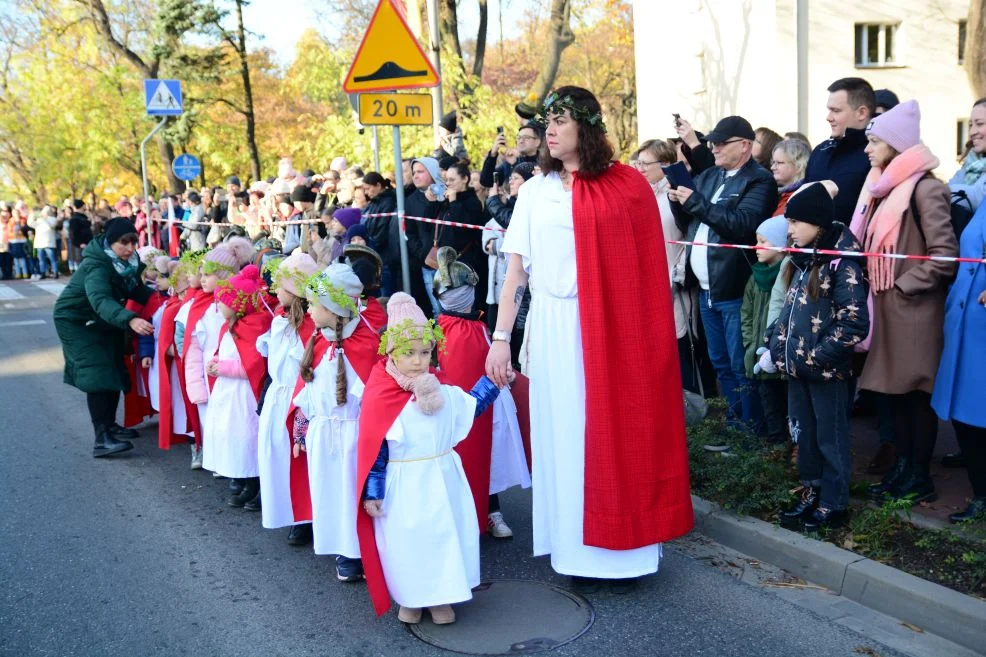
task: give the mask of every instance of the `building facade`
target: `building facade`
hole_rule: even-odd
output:
[[[779,133],[798,130],[797,0],[634,0],[634,21],[639,138],[674,137],[672,112],[690,120],[697,130],[708,131],[723,115],[740,114],[756,126],[767,126]],[[967,121],[974,97],[960,59],[969,0],[892,0],[880,3],[850,3],[831,0],[809,0],[808,9],[807,123],[801,129],[815,145],[829,137],[826,105],[828,84],[841,77],[864,77],[875,89],[888,88],[902,100],[917,99],[922,108],[922,138],[942,162],[938,174],[947,177],[958,168],[958,158],[967,133]]]

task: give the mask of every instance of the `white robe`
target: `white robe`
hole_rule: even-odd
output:
[[[210,397],[210,407],[203,430],[206,439],[203,443],[203,468],[230,478],[249,478],[258,476],[258,431],[257,400],[249,379],[245,378],[218,376],[215,381]],[[217,355],[218,360],[241,360],[232,335],[227,332],[222,338]]]
[[[660,543],[631,550],[611,550],[583,545],[585,430],[585,382],[579,308],[571,191],[565,190],[557,173],[533,177],[521,187],[502,250],[522,256],[524,268],[529,275],[533,298],[527,321],[529,359],[525,371],[530,379],[530,405],[533,472],[533,532],[535,556],[550,554],[553,570],[564,575],[604,578],[629,578],[656,572],[661,555]]]
[[[193,337],[198,343],[202,351],[202,375],[207,382],[208,378],[205,370],[208,363],[213,357],[218,347],[219,336],[223,324],[226,320],[222,316],[216,303],[212,301],[194,328]],[[207,454],[206,445],[211,436],[207,426],[209,401],[196,405],[202,430],[203,468],[215,472],[215,468],[210,466]],[[211,401],[212,394],[206,385],[207,395]]]
[[[160,365],[158,357],[159,349],[158,350],[161,325],[165,304],[162,304],[150,319],[154,329],[154,352],[151,365],[148,371],[148,383],[150,404],[152,409],[159,412],[160,402],[159,379],[159,367]],[[139,361],[136,365],[140,366]]]
[[[358,504],[357,477],[358,418],[364,385],[348,362],[344,359],[348,387],[347,402],[341,406],[337,405],[336,390],[338,360],[327,351],[315,369],[313,381],[306,384],[293,401],[309,420],[306,438],[306,448],[312,509],[312,524],[314,551],[320,555],[339,555],[349,558],[359,558],[360,554],[356,523]]]
[[[476,400],[456,386],[441,386],[445,404],[437,414],[429,416],[420,412],[413,401],[409,401],[385,436],[389,451],[382,517],[374,519],[376,543],[390,595],[399,605],[417,608],[457,603],[471,599],[472,589],[480,583],[479,550],[475,505],[459,456],[452,448],[467,436],[473,424]]]
[[[290,494],[290,460],[292,456],[292,441],[287,429],[286,422],[292,396],[300,371],[300,358],[297,353],[303,353],[304,347],[297,332],[285,316],[275,316],[270,330],[257,341],[257,351],[268,359],[268,372],[272,380],[265,394],[263,408],[259,420],[259,432],[258,453],[260,482],[263,492],[262,527],[274,529],[295,524]]]

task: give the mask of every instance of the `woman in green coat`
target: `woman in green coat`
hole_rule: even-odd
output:
[[[124,364],[125,345],[130,331],[142,335],[152,335],[154,326],[124,307],[129,299],[144,305],[152,292],[141,281],[141,271],[144,267],[136,253],[138,236],[134,224],[126,218],[114,218],[105,224],[104,233],[95,239],[85,248],[81,263],[55,304],[54,323],[62,345],[65,363],[64,382],[86,392],[88,406],[95,433],[94,457],[102,457],[132,449],[133,445],[128,439],[136,437],[136,432],[119,426],[114,420],[121,393],[129,389],[129,379]]]

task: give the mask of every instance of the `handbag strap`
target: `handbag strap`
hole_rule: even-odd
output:
[[[686,310],[679,285],[674,287],[674,295],[681,309],[686,322],[686,332],[689,342],[693,381],[698,385],[700,395],[705,399],[704,385],[698,367],[695,346],[695,341],[693,335],[691,319],[691,314]]]

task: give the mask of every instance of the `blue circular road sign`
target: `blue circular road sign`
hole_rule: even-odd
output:
[[[182,154],[175,158],[172,164],[172,169],[177,178],[184,181],[191,181],[198,177],[201,173],[202,169],[201,162],[195,156],[188,154]]]

